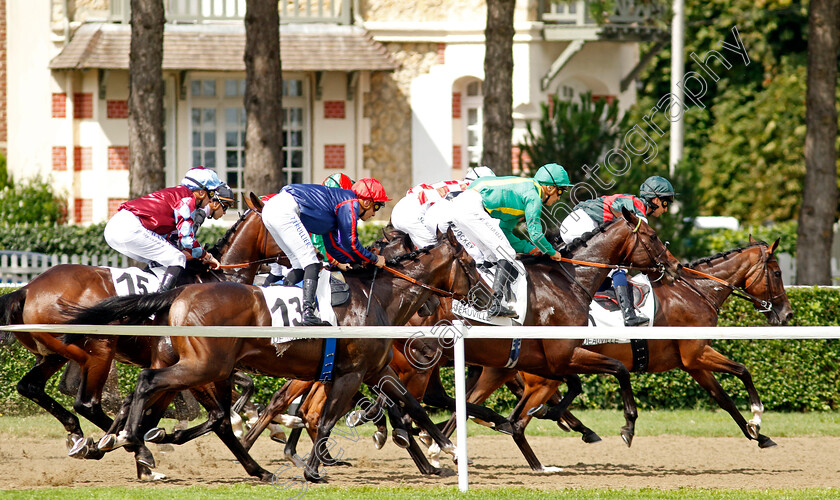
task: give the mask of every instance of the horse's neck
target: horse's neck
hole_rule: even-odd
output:
[[[219,260],[222,265],[241,264],[251,262],[265,258],[264,251],[267,246],[264,239],[267,235],[259,216],[252,212],[239,222],[236,228],[225,243],[219,250],[220,256]],[[257,266],[253,265],[240,269],[235,269],[225,274],[226,278],[230,281],[252,284],[256,274]]]
[[[749,257],[749,252],[743,251],[738,253],[734,253],[724,258],[717,259],[712,263],[699,264],[695,270],[711,275],[736,287],[742,287],[746,285],[746,278],[749,271],[752,267],[752,263]],[[732,289],[716,281],[696,276],[693,276],[692,285],[706,295],[716,308],[720,307],[732,292]]]
[[[350,288],[351,300],[349,306],[335,309],[338,324],[342,326],[385,325],[401,326],[407,323],[414,314],[429,297],[430,292],[403,279],[395,277],[383,270],[378,270],[373,285],[373,297],[369,298],[372,281],[369,277],[363,278],[348,275],[345,279]]]
[[[622,244],[616,244],[612,242],[615,237],[609,239],[609,232],[589,239],[586,245],[573,252],[571,258],[576,260],[613,265],[617,265],[622,262]],[[604,281],[611,270],[593,266],[577,265],[573,267],[573,274],[580,284],[588,291],[590,296],[595,293]]]

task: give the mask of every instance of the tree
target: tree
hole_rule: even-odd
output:
[[[164,162],[163,102],[164,84],[162,76],[163,38],[165,19],[163,0],[131,0],[131,38],[130,42],[128,118],[129,138],[129,168],[130,198],[136,198],[165,187]]]
[[[798,284],[831,284],[830,256],[832,241],[832,227],[835,220],[838,199],[837,178],[837,158],[836,141],[838,132],[836,98],[838,48],[840,44],[840,0],[811,0],[809,18],[808,73],[807,77],[805,157],[806,170],[802,204],[799,215],[796,264]]]
[[[245,192],[253,191],[258,194],[275,193],[283,186],[282,169],[283,165],[282,146],[282,76],[281,69],[278,4],[275,0],[247,0],[245,20],[246,36],[245,60],[246,70],[246,86],[244,100],[246,115],[245,161],[244,178]]]
[[[485,33],[485,53],[484,68],[485,80],[483,88],[483,143],[482,164],[490,167],[499,175],[509,175],[513,172],[511,159],[513,122],[512,109],[513,43],[514,30],[513,23],[515,0],[487,0],[487,19]]]

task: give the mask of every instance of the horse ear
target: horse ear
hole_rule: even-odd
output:
[[[777,248],[780,242],[780,237],[776,239],[772,245],[769,251],[770,254],[773,254]]]
[[[749,243],[752,244],[756,243],[756,240],[751,236],[753,235],[749,234]]]
[[[260,213],[263,207],[263,203],[258,196],[256,196],[253,192],[249,192],[249,196],[246,200],[246,204],[253,210]]]
[[[449,227],[446,232],[446,236],[448,240],[456,249],[460,249],[461,245],[454,233],[451,227]]]
[[[623,217],[627,220],[633,223],[637,222],[637,217],[625,207],[622,206],[621,209]]]

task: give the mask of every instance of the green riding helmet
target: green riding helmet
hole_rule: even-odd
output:
[[[672,185],[666,178],[659,176],[651,176],[640,185],[639,197],[647,201],[649,201],[656,197],[673,197],[677,195]]]
[[[553,185],[559,187],[569,187],[573,186],[565,169],[557,163],[551,163],[541,166],[533,177],[535,181],[542,185]]]

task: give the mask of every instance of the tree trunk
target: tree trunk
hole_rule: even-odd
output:
[[[487,20],[485,34],[486,53],[484,62],[483,109],[483,141],[482,164],[491,167],[497,175],[512,175],[512,133],[513,127],[512,108],[513,44],[514,29],[513,23],[515,0],[487,0]]]
[[[280,51],[278,3],[274,0],[246,0],[247,9],[245,17],[246,39],[245,60],[246,70],[246,85],[244,103],[246,114],[245,164],[244,172],[245,194],[251,191],[259,195],[278,192],[283,185],[282,122],[282,81]]]
[[[130,198],[135,198],[165,188],[163,110],[164,83],[162,77],[163,39],[165,16],[163,0],[131,0],[131,38],[130,42],[128,118],[129,140],[129,167]]]
[[[806,168],[805,182],[799,218],[796,262],[797,283],[801,285],[831,285],[830,252],[838,198],[837,181],[837,158],[836,143],[838,130],[837,125],[836,92],[840,18],[840,0],[811,0],[809,18],[808,69],[806,107],[806,135],[804,151]]]

